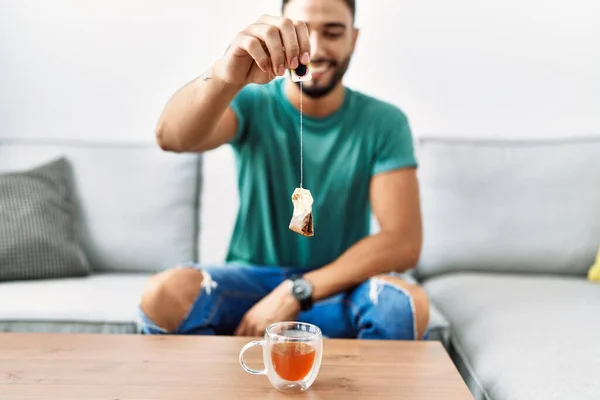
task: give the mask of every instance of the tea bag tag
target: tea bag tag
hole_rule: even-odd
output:
[[[310,81],[312,78],[311,67],[310,63],[306,65],[301,64],[295,69],[289,69],[291,78],[293,79],[291,80],[295,82],[299,82]]]
[[[294,206],[294,210],[292,218],[290,222],[289,229],[304,236],[314,236],[312,209],[313,198],[309,190],[302,188],[296,188],[291,197]]]

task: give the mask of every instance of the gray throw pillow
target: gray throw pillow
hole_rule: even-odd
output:
[[[65,158],[60,158],[29,170],[0,174],[0,281],[42,279],[86,276],[92,271],[87,260],[77,241],[77,220],[75,203],[71,185],[71,172],[70,165]]]

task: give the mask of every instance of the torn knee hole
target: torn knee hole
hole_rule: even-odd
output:
[[[218,286],[209,273],[203,270],[183,266],[179,266],[156,275],[151,279],[143,294],[141,308],[148,318],[157,326],[170,332],[175,330],[184,320],[192,308],[197,298],[201,295],[206,294],[210,295]]]
[[[203,269],[198,269],[194,267],[185,265],[181,265],[176,267],[173,271],[175,278],[179,278],[187,281],[190,277],[190,273],[195,275],[199,273],[201,274],[200,282],[195,282],[196,284],[200,283],[200,288],[208,294],[211,294],[213,290],[218,287],[218,283],[214,281],[211,274]],[[199,278],[193,277],[197,280]]]
[[[421,293],[425,293],[423,289],[417,286],[408,284],[403,285],[404,281],[398,282],[394,282],[395,278],[388,279],[383,277],[375,277],[370,280],[369,298],[374,305],[379,304],[381,294],[386,286],[390,287],[400,293],[404,294],[410,303],[413,325],[415,339],[421,339],[424,335],[428,324],[429,316],[428,303],[422,299]]]
[[[412,297],[410,293],[406,288],[401,285],[393,283],[388,279],[383,278],[385,277],[375,277],[370,279],[370,283],[369,298],[374,304],[378,304],[380,295],[385,287],[388,286],[404,294],[408,297]]]
[[[206,270],[201,270],[202,276],[202,280],[201,287],[207,294],[211,294],[212,290],[217,288],[218,286],[217,282],[213,280],[211,274],[205,271]]]

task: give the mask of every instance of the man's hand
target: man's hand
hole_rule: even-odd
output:
[[[292,295],[289,288],[289,281],[285,281],[276,288],[247,312],[242,319],[235,333],[236,336],[263,336],[267,327],[273,323],[284,321],[294,320],[300,311],[300,307],[299,303]]]
[[[287,68],[297,69],[299,63],[308,64],[310,57],[310,45],[308,29],[305,23],[300,21],[293,21],[288,18],[264,15],[237,35],[230,45],[222,59],[216,64],[215,75],[225,82],[236,85],[244,85],[250,83],[266,83],[278,76],[283,76]]]

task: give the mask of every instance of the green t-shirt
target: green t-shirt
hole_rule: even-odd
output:
[[[405,167],[416,167],[411,131],[406,116],[395,106],[345,87],[344,104],[333,114],[324,118],[303,116],[303,188],[310,190],[314,200],[313,206],[314,236],[305,237],[288,229],[293,212],[292,193],[300,184],[300,114],[284,94],[285,78],[279,78],[265,85],[248,84],[235,98],[231,105],[238,118],[238,131],[231,143],[236,159],[240,205],[226,260],[229,263],[289,267],[320,267],[335,260],[347,249],[370,233],[369,183],[372,176],[382,172]]]

